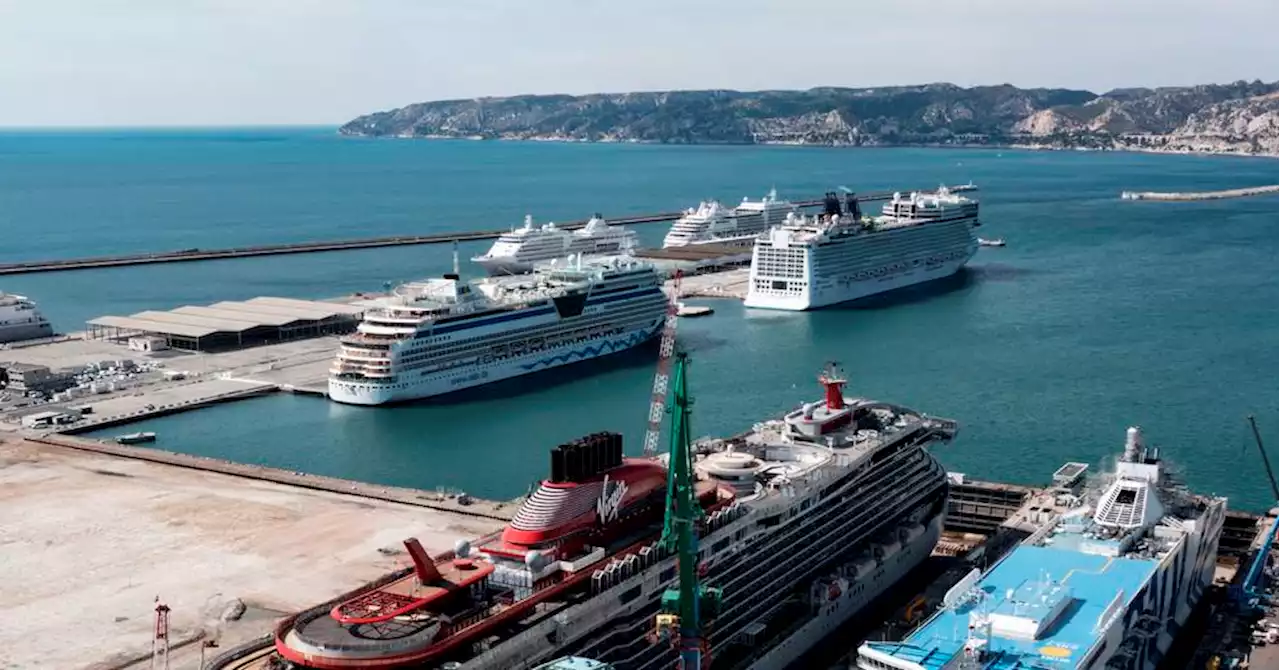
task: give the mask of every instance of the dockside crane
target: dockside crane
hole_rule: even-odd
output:
[[[661,434],[661,426],[668,396],[671,362],[674,355],[682,273],[677,268],[672,278],[672,285],[661,337],[658,363],[653,385],[647,432],[643,444],[643,454],[650,457],[656,456]]]
[[[1252,560],[1244,578],[1233,591],[1234,598],[1238,604],[1249,604],[1258,602],[1263,598],[1270,598],[1271,594],[1259,592],[1256,587],[1271,554],[1271,548],[1280,529],[1280,516],[1278,516],[1264,536],[1264,540]],[[1266,449],[1262,440],[1254,417],[1250,414],[1247,418],[1260,456],[1266,469],[1273,493],[1273,498],[1280,499],[1280,489]]]
[[[688,395],[686,382],[687,354],[680,352],[675,354],[673,377],[673,391],[670,404],[670,440],[665,520],[660,546],[677,554],[679,587],[664,592],[661,599],[661,613],[656,617],[655,626],[658,636],[674,642],[679,650],[679,670],[703,670],[709,667],[710,660],[703,627],[719,613],[722,591],[701,585],[698,561],[698,524],[703,514],[696,497],[691,434],[689,418],[692,401]]]

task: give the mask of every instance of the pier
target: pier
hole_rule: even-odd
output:
[[[429,234],[263,245],[218,249],[189,248],[183,250],[55,260],[42,260],[0,264],[0,276],[32,273],[184,262],[277,255],[325,252],[393,246],[423,245],[494,239],[510,230],[463,231]],[[616,218],[606,220],[610,225],[633,225],[674,221],[684,212],[665,212]],[[892,197],[893,192],[877,192],[858,197],[859,202],[883,201]],[[822,205],[821,198],[793,202],[797,207],[808,208]],[[556,225],[564,229],[573,230],[586,226],[586,219]],[[976,190],[972,183],[948,188],[956,192]]]
[[[1263,186],[1205,192],[1145,192],[1123,191],[1120,197],[1125,200],[1187,201],[1213,200],[1261,195],[1272,193],[1280,193],[1280,185]]]

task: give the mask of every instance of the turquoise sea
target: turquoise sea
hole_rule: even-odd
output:
[[[985,237],[1006,237],[1006,249],[983,249],[957,280],[861,306],[798,314],[749,311],[734,302],[716,301],[714,317],[681,322],[680,341],[691,354],[696,433],[726,434],[820,396],[814,375],[826,360],[840,360],[851,377],[850,392],[895,401],[962,422],[961,437],[937,452],[949,468],[975,477],[1041,483],[1066,459],[1099,464],[1122,447],[1126,426],[1138,423],[1197,490],[1230,496],[1233,506],[1259,510],[1274,504],[1243,417],[1255,413],[1274,459],[1277,441],[1277,199],[1273,197],[1186,203],[1123,202],[1121,190],[1203,190],[1276,183],[1275,159],[998,150],[846,149],[368,140],[337,137],[331,128],[0,133],[0,262],[156,250],[503,227],[531,214],[543,221],[673,210],[712,196],[731,202],[777,187],[782,196],[805,199],[842,185],[862,192],[972,181],[980,185]],[[644,427],[655,352],[649,349],[563,371],[492,386],[445,401],[389,408],[348,408],[310,397],[277,396],[144,422],[164,448],[390,484],[457,487],[482,496],[514,496],[547,471],[547,449],[581,434],[605,429],[623,432],[635,452]],[[77,330],[91,317],[265,295],[324,297],[438,273],[450,264],[447,245],[2,277],[0,289],[33,296],[61,330]],[[654,224],[639,229],[646,242],[657,243],[666,229]],[[486,245],[462,245],[468,257]]]

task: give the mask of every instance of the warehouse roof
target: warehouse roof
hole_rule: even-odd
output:
[[[127,316],[104,316],[89,321],[88,325],[108,327],[193,338],[200,338],[219,333],[242,333],[260,327],[277,328],[299,322],[322,321],[342,316],[354,317],[363,312],[364,308],[348,304],[266,297],[259,297],[244,301],[223,301],[210,306],[185,306],[167,311],[146,311]]]
[[[156,333],[161,333],[195,338],[204,337],[216,333],[217,329],[204,326],[185,325],[159,322],[132,317],[110,316],[102,316],[87,322],[92,325],[119,328],[127,330],[135,330]]]

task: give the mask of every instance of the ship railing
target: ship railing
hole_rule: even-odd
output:
[[[799,546],[819,546],[841,527],[846,537],[867,533],[870,529],[885,523],[892,518],[898,502],[909,496],[923,496],[922,484],[933,476],[933,468],[922,469],[915,477],[894,487],[901,492],[883,501],[876,511],[868,511],[855,520],[832,513],[830,518],[805,529],[802,536],[794,537],[794,532],[772,540],[778,542],[790,536],[789,541]],[[821,563],[814,563],[801,553],[790,558],[780,559],[783,564],[793,567],[788,578],[808,579],[817,574],[821,567]],[[769,588],[776,588],[776,583],[784,578],[782,574],[763,585],[745,580],[759,579],[758,569],[751,569],[735,575],[716,585],[729,590],[736,583],[750,583],[753,589],[761,589],[767,592]],[[751,614],[759,606],[749,606],[737,615],[736,620]],[[886,473],[886,477],[894,477],[893,473]]]

